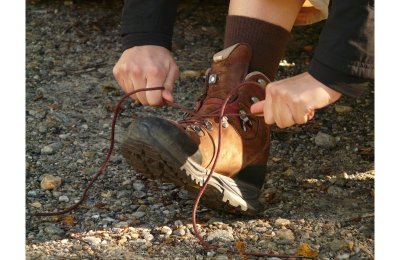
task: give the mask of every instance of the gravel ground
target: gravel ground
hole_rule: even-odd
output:
[[[55,217],[32,217],[31,213],[64,208],[78,200],[84,188],[103,161],[108,149],[112,111],[122,93],[112,75],[112,69],[120,54],[119,23],[122,1],[27,1],[26,25],[26,259],[240,259],[225,252],[227,247],[243,245],[246,250],[295,255],[299,249],[309,247],[308,255],[316,255],[318,259],[374,259],[374,95],[373,86],[359,99],[342,98],[337,104],[318,111],[314,119],[306,125],[283,129],[273,128],[270,159],[262,199],[268,208],[262,217],[243,217],[224,214],[201,207],[198,213],[198,223],[205,239],[222,247],[216,252],[204,252],[194,236],[190,214],[193,202],[186,192],[171,184],[149,180],[128,166],[118,151],[125,130],[136,114],[155,114],[176,120],[183,113],[169,108],[146,108],[127,102],[118,122],[115,151],[105,172],[93,186],[83,206],[67,215]],[[225,1],[206,1],[201,7],[198,1],[185,1],[181,4],[174,36],[173,52],[181,69],[181,76],[175,87],[175,101],[189,107],[203,91],[203,74],[209,65],[213,54],[221,49],[227,7]],[[282,78],[305,71],[312,55],[322,23],[295,29],[278,76]]]

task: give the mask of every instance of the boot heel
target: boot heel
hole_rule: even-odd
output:
[[[259,189],[261,189],[264,183],[266,174],[267,173],[267,169],[266,165],[249,165],[243,169],[232,179],[236,180],[240,180],[240,181],[255,187]]]

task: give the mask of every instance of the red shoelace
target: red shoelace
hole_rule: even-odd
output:
[[[102,173],[106,167],[111,157],[115,141],[115,128],[117,119],[124,101],[131,96],[139,92],[146,91],[164,90],[164,87],[154,87],[152,88],[145,88],[136,90],[126,94],[120,99],[115,108],[112,123],[110,142],[109,148],[105,159],[95,175],[91,179],[84,190],[78,202],[77,202],[71,206],[59,211],[51,212],[38,212],[33,214],[33,216],[54,216],[68,213],[80,206],[85,200],[89,190],[97,179]],[[222,120],[224,116],[231,115],[240,115],[238,114],[225,114],[225,110],[228,103],[231,98],[237,90],[245,84],[254,84],[251,82],[247,82],[238,85],[237,87],[233,88],[225,100],[218,114],[213,114],[212,116],[219,116],[218,140],[216,148],[215,159],[210,170],[207,178],[203,185],[200,189],[196,197],[192,211],[192,220],[193,230],[195,235],[204,249],[207,251],[213,251],[218,249],[218,246],[212,245],[203,239],[197,227],[196,216],[197,209],[201,198],[213,173],[218,160],[221,142],[222,142]],[[312,259],[310,257],[291,255],[286,255],[258,252],[249,252],[233,249],[228,249],[226,252],[242,256],[271,257],[275,257],[289,259]],[[178,104],[167,102],[169,106],[177,108],[185,112],[194,115],[191,111]],[[200,115],[201,118],[211,116],[209,115]]]

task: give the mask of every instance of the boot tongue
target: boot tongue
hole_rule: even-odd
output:
[[[244,43],[237,43],[217,53],[213,56],[213,62],[209,73],[208,82],[209,85],[207,93],[207,98],[216,98],[225,99],[232,89],[242,82],[247,74],[250,61],[251,57],[251,49],[249,45]]]

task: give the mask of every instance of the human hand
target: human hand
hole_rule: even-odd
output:
[[[150,45],[146,45],[144,46],[136,46],[124,51],[113,69],[113,73],[115,78],[125,93],[142,88],[147,88],[164,86],[165,90],[139,92],[131,96],[133,99],[137,100],[144,105],[159,106],[163,104],[163,100],[173,102],[172,92],[173,86],[175,81],[179,75],[179,70],[174,59],[168,49],[160,46]]]
[[[266,86],[266,99],[256,103],[251,107],[251,113],[256,114],[263,114],[265,123],[268,124],[272,124],[276,123],[278,127],[282,128],[289,127],[295,124],[304,124],[313,117],[316,109],[322,108],[337,101],[341,96],[342,94],[326,86],[314,78],[307,72],[305,72],[296,76],[270,83]]]

